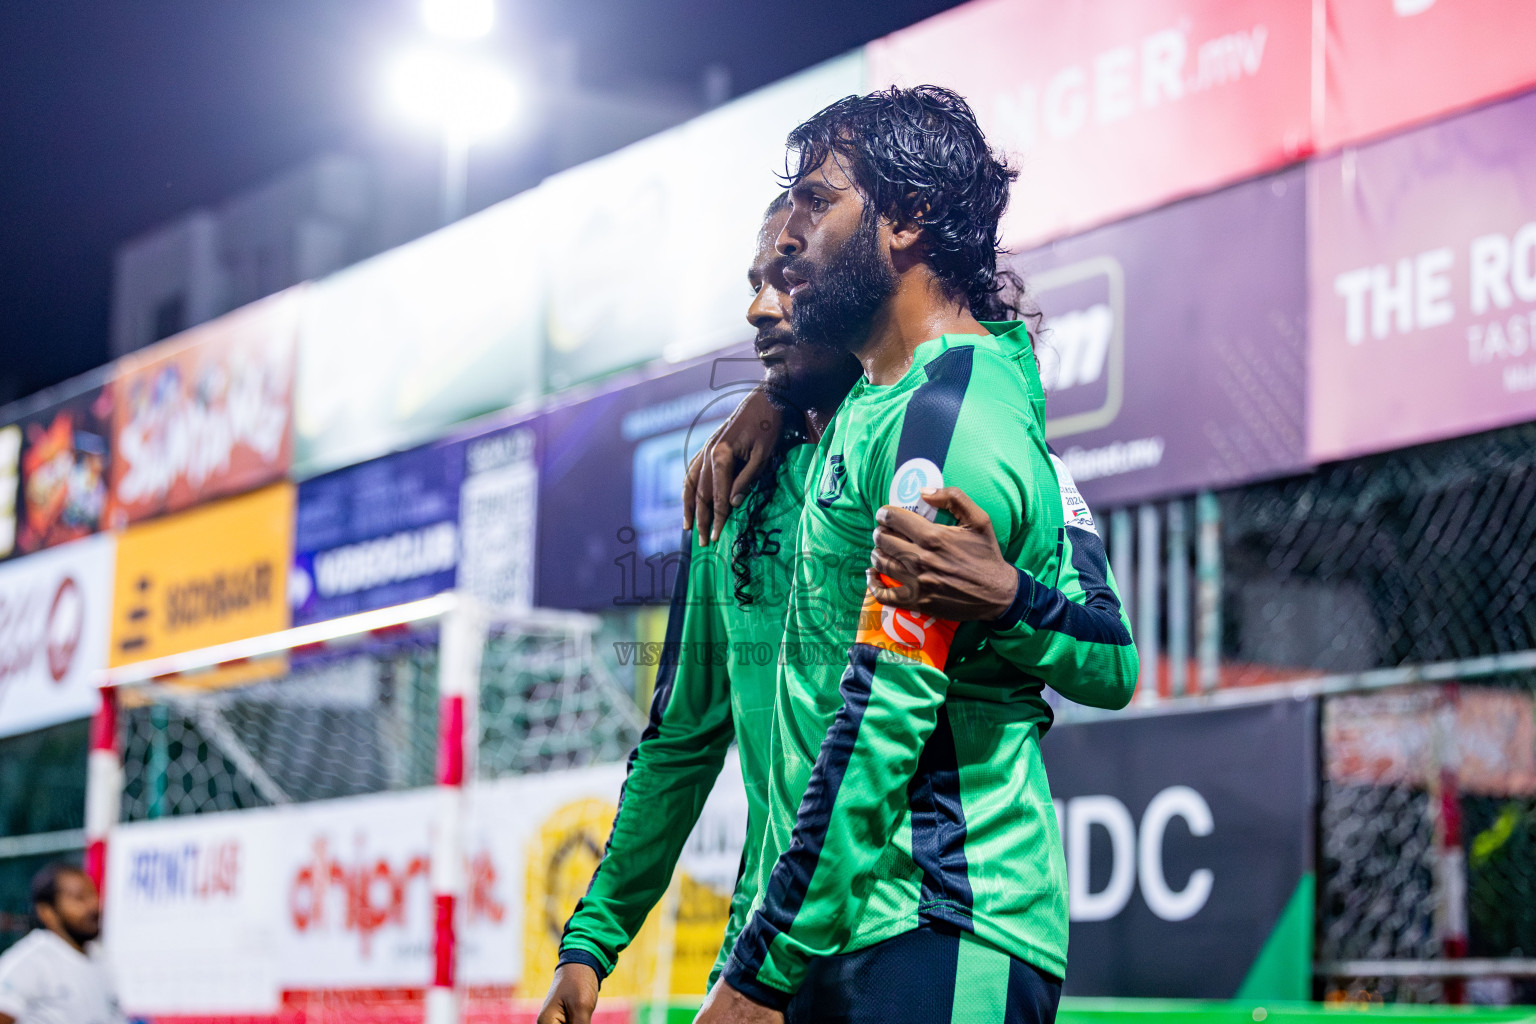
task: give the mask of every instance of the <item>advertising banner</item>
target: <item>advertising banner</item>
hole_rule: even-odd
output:
[[[491,608],[506,611],[524,610],[532,605],[535,579],[538,481],[538,422],[534,421],[493,430],[459,441],[464,474],[459,496],[460,562],[457,585]]]
[[[1318,148],[1330,149],[1360,141],[1536,85],[1536,61],[1531,60],[1529,41],[1536,33],[1536,6],[1507,0],[1327,0],[1326,93]]]
[[[109,478],[112,462],[111,433],[114,387],[98,378],[69,382],[43,399],[49,404],[33,408],[0,430],[0,556],[27,554],[93,534],[109,523]]]
[[[1036,349],[1047,394],[1048,436],[1089,502],[1104,507],[1280,474],[1304,465],[1306,295],[1304,174],[1298,168],[1114,224],[1023,255],[1014,261],[1046,315],[1046,331]]]
[[[1070,952],[1065,994],[1087,996],[1310,999],[1313,912],[1311,848],[1315,777],[1315,701],[1284,700],[1244,707],[1128,717],[1054,726],[1041,745],[1066,851],[1069,883]]]
[[[431,978],[434,917],[431,883],[431,839],[437,795],[425,789],[284,807],[121,826],[109,846],[106,943],[124,1007],[137,1014],[263,1014],[340,994],[360,1006],[418,1003]],[[600,858],[615,812],[624,766],[609,765],[495,781],[471,790],[466,827],[466,894],[459,923],[458,972],[465,986],[506,998],[541,998],[555,967],[559,937]],[[604,984],[604,999],[621,1000],[666,995],[700,995],[723,936],[746,824],[739,766],[731,756],[688,843],[673,887]]]
[[[1319,161],[1309,168],[1311,323],[1309,446],[1313,460],[1325,461],[1483,430],[1536,418],[1536,95],[1529,95]]]
[[[666,602],[669,598],[682,531],[681,491],[687,463],[761,377],[761,365],[742,348],[691,364],[659,377],[627,379],[614,389],[548,412],[541,419],[544,441],[539,496],[539,552],[537,603],[545,607],[598,610]]]
[[[1030,245],[1275,168],[1309,153],[1313,5],[1286,0],[1109,0],[1088,5],[1040,0],[975,0],[868,45],[868,72],[872,86],[939,84],[968,98],[993,146],[1009,153],[1021,173],[1005,223],[1005,243],[1014,248]]]
[[[133,1013],[212,1015],[274,1013],[279,1005],[277,952],[286,900],[275,860],[283,842],[284,810],[253,810],[236,813],[207,814],[118,827],[109,842],[102,935],[121,1005]]]
[[[303,479],[442,435],[448,426],[534,398],[540,391],[543,339],[541,327],[547,230],[540,220],[544,193],[537,188],[308,287],[299,331],[295,475]],[[588,276],[587,287],[596,291],[601,278]]]
[[[295,624],[304,624],[415,600],[460,586],[492,608],[509,611],[529,608],[532,601],[537,484],[536,431],[531,425],[514,425],[398,453],[308,480],[299,486],[294,556],[288,589]]]
[[[293,486],[279,483],[263,490],[125,529],[118,541],[109,664],[115,666],[282,630],[289,625],[287,582],[293,532],[294,496]]]
[[[0,559],[7,558],[15,552],[18,527],[18,511],[20,496],[20,460],[23,436],[21,425],[14,423],[8,423],[0,427]]]
[[[108,632],[111,616],[114,540],[109,537],[90,537],[0,567],[0,737],[89,716],[97,710],[96,672],[106,666]]]
[[[303,287],[264,299],[177,336],[172,340],[129,355],[121,362],[113,421],[114,455],[112,474],[113,521],[119,525],[161,513],[180,510],[209,499],[254,489],[285,477],[290,465],[295,340]]]
[[[549,207],[561,212],[560,228],[545,235],[549,279],[547,381],[552,390],[661,357],[680,359],[751,338],[744,314],[751,297],[745,280],[765,208],[781,187],[774,175],[784,170],[785,137],[795,125],[837,98],[863,90],[863,65],[859,54],[849,54],[774,84],[682,125],[548,179],[539,189]],[[657,288],[655,273],[664,273],[668,285]]]
[[[309,480],[299,485],[293,566],[288,590],[295,624],[304,624],[422,598],[453,588],[459,561],[459,499],[463,473],[463,450],[456,444],[435,444],[389,456]]]

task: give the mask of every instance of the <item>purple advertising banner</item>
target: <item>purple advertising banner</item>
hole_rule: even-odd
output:
[[[537,431],[531,423],[516,423],[400,452],[305,481],[298,489],[294,559],[289,588],[294,623],[298,625],[423,598],[458,586],[494,609],[514,611],[531,606],[537,481]]]
[[[299,486],[296,516],[295,553],[289,588],[295,626],[426,597],[453,588],[460,555],[459,500],[464,465],[462,448],[455,444],[434,444],[388,456],[308,480]]]
[[[738,347],[659,376],[636,376],[620,386],[555,409],[540,417],[545,446],[540,467],[537,604],[546,607],[600,610],[667,602],[673,581],[682,528],[681,492],[687,459],[696,452],[761,377],[761,367],[746,348]]]
[[[1536,418],[1536,93],[1319,161],[1309,169],[1311,312],[1310,455],[1317,462],[1483,430]]]
[[[1046,315],[1046,332],[1037,350],[1048,398],[1048,437],[1090,502],[1105,507],[1283,474],[1305,465],[1305,184],[1302,170],[1292,169],[1082,234],[1021,255],[1014,260]]]

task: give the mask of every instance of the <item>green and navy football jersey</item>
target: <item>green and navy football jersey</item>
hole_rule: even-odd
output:
[[[1070,698],[1113,708],[1128,703],[1137,668],[1134,647],[1097,536],[1064,515],[1064,490],[1044,438],[1044,399],[1023,324],[988,325],[997,337],[951,334],[919,345],[909,371],[894,385],[856,384],[817,447],[800,522],[798,563],[785,626],[786,654],[778,674],[769,809],[756,909],[737,939],[724,975],[733,986],[761,1002],[781,1008],[799,986],[809,959],[857,950],[927,923],[943,923],[1060,977],[1066,966],[1067,892],[1061,844],[1038,745],[1052,718],[1042,690],[1049,683]],[[888,503],[924,511],[923,487],[958,485],[989,515],[1004,553],[1021,571],[1018,597],[1002,623],[949,623],[878,605],[867,593],[864,580],[877,508]]]
[[[800,487],[815,447],[804,443],[788,450],[754,544],[749,603],[738,602],[731,553],[747,517],[739,512],[726,520],[719,541],[703,548],[689,532],[676,579],[648,725],[631,757],[614,824],[603,858],[562,939],[560,962],[585,962],[603,977],[613,970],[620,952],[635,938],[651,908],[666,891],[682,849],[717,778],[731,740],[736,740],[747,799],[748,816],[741,874],[733,896],[726,937],[728,949],[754,901],[767,811],[768,761],[777,668],[802,503]]]

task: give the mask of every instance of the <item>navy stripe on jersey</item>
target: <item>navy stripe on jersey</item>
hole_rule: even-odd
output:
[[[1108,581],[1108,561],[1102,539],[1094,532],[1078,528],[1069,528],[1075,530],[1071,535],[1073,547],[1072,563],[1078,574],[1085,593],[1085,605],[1092,608],[1098,608],[1113,614],[1118,621],[1121,610],[1121,602]]]
[[[766,959],[773,938],[792,927],[816,870],[829,822],[868,703],[880,651],[871,645],[855,644],[839,688],[844,702],[836,715],[821,748],[799,809],[790,847],[778,859],[766,885],[761,906],[740,933],[725,975],[732,986],[759,1001],[781,1010],[790,996],[755,983],[756,976]]]
[[[935,729],[924,746],[908,792],[911,815],[912,859],[924,872],[919,912],[924,921],[943,921],[968,931],[972,929],[971,916],[973,900],[965,854],[966,829],[960,791],[959,768],[947,706],[939,707]]]
[[[915,389],[906,407],[894,465],[899,468],[912,458],[926,458],[942,469],[958,419],[972,372],[974,347],[967,345],[951,349],[934,358],[924,368],[929,379]]]
[[[1120,616],[1118,601],[1112,601],[1112,607],[1106,607],[1102,600],[1091,605],[1074,603],[1059,589],[1044,586],[1023,570],[1016,568],[1018,587],[1014,600],[1005,613],[991,624],[994,630],[1006,630],[1022,622],[1036,630],[1058,632],[1080,641],[1115,646],[1131,646],[1132,638]],[[1073,564],[1077,567],[1078,561],[1074,552]]]
[[[815,871],[839,787],[854,748],[858,727],[868,701],[879,650],[868,645],[854,644],[840,688],[844,701],[822,746],[798,814],[791,844],[771,871],[761,907],[741,933],[724,977],[746,995],[781,1010],[788,997],[765,987],[755,980],[774,936],[791,928]],[[942,469],[951,443],[972,374],[974,347],[967,345],[949,349],[924,366],[927,378],[908,399],[896,452],[895,469],[915,458],[925,458]],[[965,828],[956,779],[952,803],[946,794],[944,812],[950,819],[940,846],[957,846],[962,853],[957,865],[952,856],[937,868],[959,869],[963,881]],[[956,880],[946,877],[945,882],[957,893]],[[970,894],[969,882],[964,882],[964,893]]]
[[[653,740],[659,735],[661,724],[673,690],[681,656],[683,626],[687,602],[692,545],[691,531],[685,528],[682,534],[681,557],[673,592],[663,646],[660,654],[648,722],[640,737],[640,744]],[[621,787],[613,827],[605,844],[602,857],[585,892],[590,893],[612,848],[613,833],[624,810],[625,794],[640,748],[638,744],[627,759],[625,783]],[[596,960],[584,951],[572,950],[568,959],[592,966],[602,980],[606,973]],[[583,908],[585,896],[578,901],[564,927],[563,934],[569,934],[571,923]],[[562,950],[560,963],[567,962],[567,954]]]

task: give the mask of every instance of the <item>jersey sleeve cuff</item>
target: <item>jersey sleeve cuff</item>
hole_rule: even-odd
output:
[[[776,1011],[783,1012],[791,1001],[792,995],[760,982],[753,973],[733,955],[727,964],[719,979],[751,1000]]]
[[[594,970],[598,977],[600,984],[606,978],[608,971],[596,955],[586,950],[578,948],[561,948],[556,967],[570,963],[581,964],[589,967]]]
[[[1017,626],[1033,603],[1034,589],[1037,584],[1033,577],[1021,569],[1015,567],[1017,578],[1017,588],[1014,598],[1005,612],[989,624],[991,630],[995,632],[1007,631]]]

